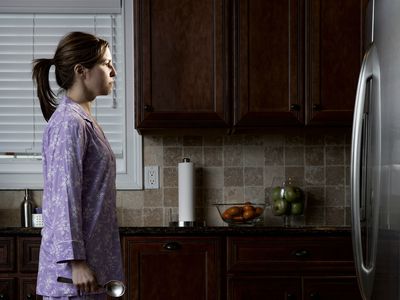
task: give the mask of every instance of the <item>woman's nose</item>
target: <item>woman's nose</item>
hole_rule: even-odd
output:
[[[116,70],[114,66],[111,66],[111,70],[110,75],[112,77],[116,76],[117,74]]]

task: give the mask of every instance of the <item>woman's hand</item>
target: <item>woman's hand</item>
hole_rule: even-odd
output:
[[[72,276],[73,284],[77,287],[80,292],[84,292],[88,293],[91,292],[95,292],[99,290],[99,287],[95,274],[90,268],[87,264],[86,261],[80,260],[76,261],[71,261],[72,272]]]

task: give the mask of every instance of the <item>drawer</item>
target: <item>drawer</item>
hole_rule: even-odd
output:
[[[291,300],[301,299],[302,291],[302,282],[301,277],[267,276],[244,276],[238,275],[238,276],[227,277],[227,299],[232,300],[244,300],[265,299],[274,300],[278,299],[283,300]]]
[[[277,274],[281,273],[285,275],[290,274],[316,273],[325,274],[355,274],[353,261],[351,237],[228,237],[227,242],[227,272],[257,272]]]
[[[37,272],[38,268],[39,257],[39,253],[41,240],[39,237],[19,237],[18,240],[18,244],[19,252],[22,253],[22,258],[19,262],[19,270],[22,272]]]
[[[15,271],[15,263],[16,259],[15,254],[15,239],[12,237],[0,237],[0,272],[10,272]]]
[[[337,300],[337,299],[346,300],[362,300],[356,277],[348,276],[341,276],[339,277],[307,277],[303,278],[303,283],[304,295],[306,300],[310,299]],[[394,299],[389,297],[383,297],[380,299]]]

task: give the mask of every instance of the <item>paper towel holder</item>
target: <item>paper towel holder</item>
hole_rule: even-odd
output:
[[[206,226],[206,222],[205,220],[201,221],[185,221],[181,222],[177,221],[177,215],[174,215],[172,209],[171,207],[167,213],[169,217],[169,221],[168,223],[169,227],[204,227]]]

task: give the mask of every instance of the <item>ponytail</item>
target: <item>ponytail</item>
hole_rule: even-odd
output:
[[[33,62],[33,68],[32,79],[36,82],[37,88],[37,96],[38,96],[42,113],[46,121],[48,121],[55,110],[57,105],[56,99],[56,95],[54,93],[51,89],[49,79],[49,73],[51,66],[53,63],[53,59],[35,59]]]

